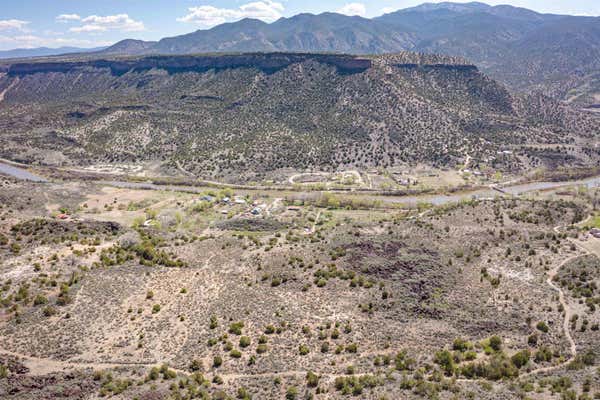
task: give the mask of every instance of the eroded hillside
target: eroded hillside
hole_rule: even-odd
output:
[[[467,154],[479,164],[502,171],[516,171],[539,166],[596,165],[599,150],[590,145],[599,122],[542,96],[519,98],[460,59],[406,53],[373,57],[278,53],[274,54],[238,54],[215,56],[185,56],[87,60],[67,59],[55,62],[31,62],[4,66],[0,82],[0,124],[3,157],[30,162],[77,164],[96,162],[159,160],[165,168],[179,168],[199,176],[231,180],[247,180],[281,168],[318,169],[384,167],[420,163],[443,167],[456,165]],[[498,155],[506,148],[511,148],[511,156]]]

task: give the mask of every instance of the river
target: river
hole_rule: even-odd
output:
[[[24,169],[20,168],[1,162],[0,163],[0,174],[8,175],[18,179],[36,182],[49,182],[45,178],[35,175]]]
[[[459,202],[463,200],[493,198],[505,194],[515,196],[533,192],[573,186],[584,186],[588,188],[600,187],[600,176],[596,176],[590,178],[578,180],[557,182],[534,182],[501,187],[499,191],[490,188],[476,190],[468,192],[464,192],[448,195],[429,195],[396,197],[395,202],[413,206],[419,203],[429,203],[437,206],[446,204]]]
[[[437,206],[475,198],[476,199],[492,198],[504,194],[496,190],[489,188],[484,189],[480,189],[469,192],[464,192],[448,195],[393,196],[386,197],[389,202],[400,203],[409,206],[414,206],[420,203],[429,203]],[[501,188],[502,192],[509,195],[518,196],[525,193],[571,186],[585,186],[589,188],[600,187],[600,176],[571,181],[555,182],[536,182],[513,185]],[[178,191],[192,193],[201,193],[205,191],[206,187],[187,186],[175,185],[160,185],[148,182],[103,181],[99,183],[117,187],[136,189]],[[0,162],[0,173],[12,176],[19,179],[37,182],[48,182],[45,178],[35,175],[24,169],[20,168]]]

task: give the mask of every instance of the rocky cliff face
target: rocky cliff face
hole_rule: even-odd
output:
[[[371,61],[365,58],[343,55],[309,54],[293,53],[277,53],[271,54],[255,53],[253,54],[239,54],[212,56],[208,55],[196,56],[155,56],[127,59],[104,59],[79,61],[37,62],[18,63],[4,66],[4,70],[10,75],[17,76],[39,73],[67,73],[88,68],[103,69],[109,69],[113,75],[121,75],[130,71],[141,72],[157,69],[164,70],[170,73],[191,72],[201,73],[211,70],[220,70],[240,68],[254,68],[267,73],[273,73],[294,64],[311,60],[336,67],[342,73],[355,73],[362,72],[371,67]]]

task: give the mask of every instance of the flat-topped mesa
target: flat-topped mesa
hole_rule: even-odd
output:
[[[474,72],[479,71],[477,67],[464,58],[458,57],[440,55],[409,52],[399,52],[401,53],[387,54],[379,56],[373,58],[373,66],[378,67],[391,66],[406,69],[439,69],[460,71],[469,72]]]
[[[249,53],[247,54],[234,54],[183,56],[152,56],[137,58],[96,59],[94,60],[37,61],[25,63],[17,63],[8,66],[7,71],[9,75],[24,75],[53,72],[66,73],[77,69],[94,68],[109,68],[114,75],[121,75],[130,71],[145,71],[153,69],[163,69],[170,73],[189,72],[203,72],[214,69],[255,68],[267,73],[272,73],[285,68],[293,64],[311,60],[334,66],[342,73],[358,73],[363,72],[372,66],[372,62],[369,58],[347,55],[325,54],[290,53]]]

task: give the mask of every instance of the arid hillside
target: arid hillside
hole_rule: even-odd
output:
[[[103,59],[69,59],[3,65],[0,77],[0,156],[18,161],[78,165],[99,162],[159,161],[165,169],[181,169],[200,176],[228,180],[249,180],[282,168],[306,169],[369,168],[425,163],[437,167],[454,166],[468,155],[476,164],[503,171],[517,171],[535,167],[582,166],[598,164],[598,149],[592,145],[599,121],[542,96],[517,97],[464,61],[449,57],[425,56],[409,53],[368,57],[316,54],[254,54]],[[509,147],[511,156],[501,155]]]

